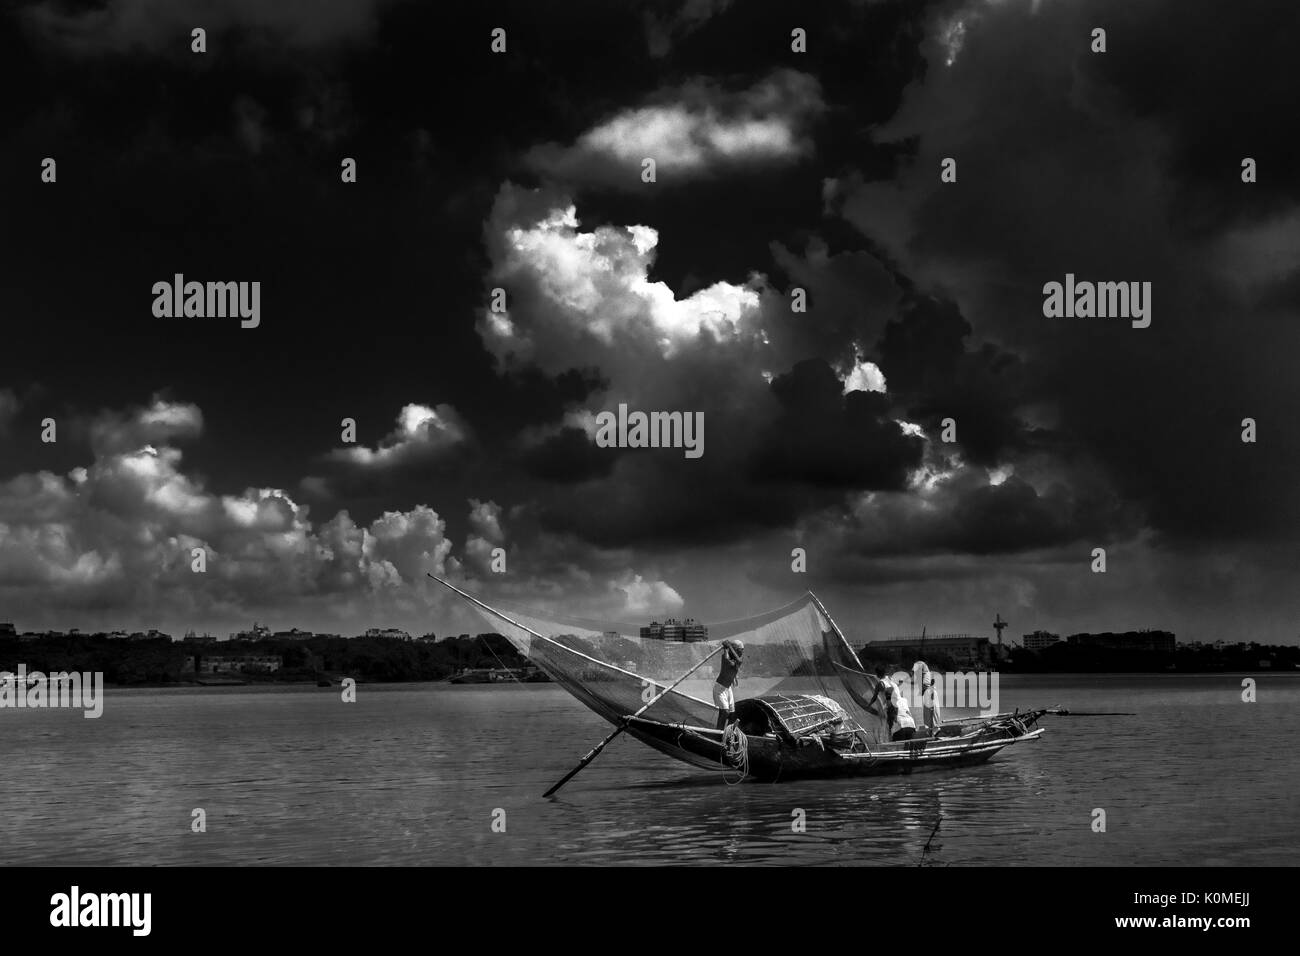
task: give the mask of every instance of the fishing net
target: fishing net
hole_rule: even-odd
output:
[[[635,712],[689,672],[689,676],[652,704],[641,716],[666,723],[713,728],[719,713],[712,700],[712,688],[721,667],[720,642],[739,639],[745,645],[735,699],[774,694],[818,694],[840,703],[855,726],[875,743],[888,739],[882,718],[866,709],[868,703],[881,710],[876,677],[864,674],[857,656],[811,591],[786,606],[745,619],[681,629],[692,639],[666,639],[641,633],[651,622],[636,624],[600,622],[544,613],[502,601],[474,607],[492,626],[566,690],[613,724]]]

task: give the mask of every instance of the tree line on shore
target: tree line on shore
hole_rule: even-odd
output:
[[[320,635],[299,639],[268,638],[211,642],[176,642],[166,636],[141,640],[122,640],[99,634],[53,634],[20,641],[14,636],[0,637],[0,671],[15,671],[22,662],[29,672],[102,672],[107,683],[120,685],[185,683],[202,675],[198,660],[214,657],[278,657],[281,665],[273,673],[240,673],[242,679],[291,682],[347,677],[363,682],[440,681],[464,671],[527,667],[530,663],[499,633],[407,640],[373,636],[346,637]],[[1292,671],[1300,667],[1300,647],[1243,643],[1231,645],[1178,645],[1172,653],[1083,646],[1062,642],[1035,652],[1013,646],[1007,659],[992,666],[1007,672],[1153,672]],[[960,663],[937,652],[926,657],[931,667],[940,671],[964,669]],[[752,674],[764,673],[760,653],[745,662]]]
[[[184,683],[197,677],[196,657],[279,657],[280,669],[267,674],[241,673],[241,679],[276,681],[305,681],[344,676],[363,682],[436,681],[446,679],[465,669],[518,668],[529,663],[499,634],[461,635],[435,640],[406,641],[387,637],[344,637],[320,635],[301,639],[230,640],[210,643],[180,642],[164,637],[141,640],[120,640],[97,634],[44,636],[20,641],[14,637],[0,638],[0,670],[14,671],[20,662],[31,672],[103,672],[106,683],[123,685]]]

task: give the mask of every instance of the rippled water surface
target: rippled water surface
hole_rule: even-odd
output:
[[[732,786],[621,737],[552,801],[539,796],[607,732],[606,725],[553,685],[362,685],[355,704],[342,704],[338,687],[109,690],[101,719],[84,720],[79,711],[0,711],[0,862],[30,864],[487,864],[748,862],[810,864],[1294,864],[1300,857],[1300,674],[1258,675],[1258,703],[1241,702],[1241,675],[1001,676],[1002,709],[1059,704],[1078,711],[1134,711],[1135,717],[1047,717],[1042,740],[1010,748],[983,766],[902,777]],[[207,833],[191,832],[193,809],[206,810]],[[1106,833],[1092,832],[1093,808],[1106,810]],[[490,827],[497,809],[505,811],[506,833]],[[791,822],[801,809],[807,832],[793,833]]]

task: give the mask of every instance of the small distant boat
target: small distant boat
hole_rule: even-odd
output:
[[[449,679],[451,684],[480,684],[494,682],[489,669],[464,669]]]
[[[529,672],[522,669],[508,668],[487,668],[465,669],[459,672],[450,678],[450,683],[457,684],[503,683],[522,682],[530,678]]]

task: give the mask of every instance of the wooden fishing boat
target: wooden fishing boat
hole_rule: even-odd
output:
[[[872,744],[837,702],[818,695],[770,695],[736,701],[737,724],[726,731],[637,717],[629,722],[628,732],[646,744],[679,759],[689,753],[688,762],[703,769],[738,772],[746,778],[766,782],[801,779],[906,774],[982,763],[1009,745],[1037,739],[1044,731],[1035,724],[1048,710],[1007,713],[946,722],[933,734],[918,735],[911,740]]]
[[[934,731],[923,731],[910,740],[892,742],[885,719],[880,679],[868,673],[824,606],[811,592],[785,606],[754,617],[715,626],[710,639],[676,644],[639,633],[638,626],[557,618],[537,611],[497,609],[439,578],[429,575],[470,602],[524,655],[564,689],[616,728],[545,794],[550,796],[593,760],[612,739],[625,732],[658,751],[693,766],[760,781],[903,774],[978,764],[1010,745],[1036,739],[1044,732],[1035,725],[1048,709],[949,720]],[[734,647],[742,638],[750,671],[768,682],[762,694],[735,702],[735,719],[725,731],[717,729],[719,710],[684,682],[705,679],[714,672],[703,669],[724,650],[724,639]]]

